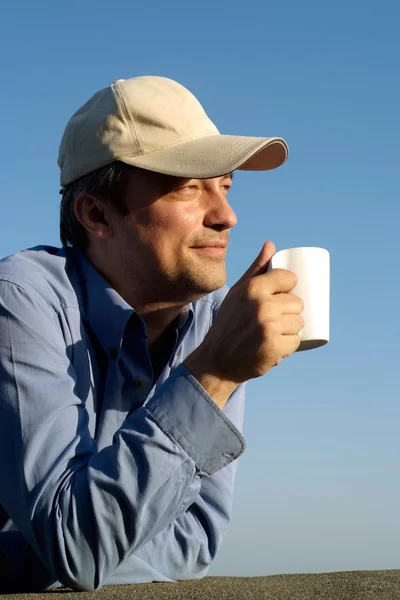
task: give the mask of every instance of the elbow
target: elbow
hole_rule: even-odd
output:
[[[102,588],[118,567],[120,560],[120,556],[109,549],[105,549],[101,539],[89,538],[82,529],[67,527],[61,521],[57,523],[55,535],[51,530],[48,532],[54,534],[47,537],[47,543],[42,551],[42,557],[57,580],[60,584],[75,591],[84,591],[93,592]],[[48,543],[49,537],[52,543]]]
[[[102,587],[109,576],[105,569],[99,569],[92,556],[87,553],[78,552],[77,548],[67,548],[63,545],[52,546],[50,551],[46,548],[47,552],[40,552],[38,548],[35,549],[19,531],[2,532],[0,537],[12,550],[12,555],[18,556],[18,561],[11,562],[7,552],[3,550],[3,571],[0,567],[0,594],[6,591],[10,593],[21,593],[40,592],[57,588],[60,584],[75,590],[86,591],[94,591]]]
[[[111,577],[115,569],[107,568],[101,566],[93,563],[93,556],[91,562],[83,560],[79,565],[79,566],[72,569],[70,565],[60,565],[56,571],[56,575],[59,582],[64,586],[78,592],[95,592],[101,589]]]
[[[217,553],[218,547],[214,544],[210,544],[210,540],[205,536],[195,541],[186,538],[180,540],[181,555],[174,565],[169,565],[170,570],[168,574],[173,580],[190,580],[201,579],[206,576],[209,569]]]
[[[82,591],[93,592],[98,590],[103,587],[109,578],[110,578],[118,565],[112,566],[111,561],[102,560],[95,556],[95,553],[88,551],[83,553],[81,547],[79,552],[78,548],[73,546],[68,549],[64,547],[60,553],[58,553],[59,559],[53,563],[53,570],[58,580],[62,585],[75,591]]]
[[[109,576],[105,577],[101,577],[97,572],[91,572],[83,568],[82,571],[72,574],[64,571],[57,574],[57,579],[62,585],[75,591],[93,592],[99,590],[105,583]]]
[[[195,580],[205,578],[213,560],[213,559],[203,548],[199,550],[196,556],[192,555],[192,557],[185,557],[183,564],[181,564],[170,573],[171,579],[178,581]]]

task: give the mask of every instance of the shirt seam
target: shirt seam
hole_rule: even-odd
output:
[[[29,282],[25,280],[17,278],[11,273],[3,272],[0,276],[0,283],[2,282],[9,283],[15,285],[21,289],[21,290],[28,291],[26,288],[33,291],[37,296],[39,296],[46,305],[53,310],[54,313],[58,316],[60,311],[59,309],[69,308],[72,309],[80,310],[80,307],[78,303],[69,303],[64,300],[58,300],[59,308],[55,306],[44,296]]]
[[[206,298],[201,298],[196,301],[199,302],[207,303],[210,305],[213,310],[217,310],[220,308],[221,304],[218,304],[217,301],[213,300],[215,301],[209,300],[209,299],[205,297]]]
[[[189,455],[186,450],[182,447],[165,425],[162,422],[152,411],[145,407],[144,407],[149,417],[162,431],[168,438],[184,452],[185,452],[186,456],[190,458],[195,462]]]
[[[43,303],[51,310],[53,314],[53,318],[58,318],[59,313],[53,305],[39,292],[28,282],[24,281],[18,281],[13,275],[9,274],[2,274],[1,277],[0,282],[8,283],[15,286],[24,292],[28,292],[28,287],[30,292],[33,292],[33,294],[40,298]]]
[[[225,423],[241,444],[241,451],[237,454],[235,454],[235,458],[239,456],[244,449],[243,443],[238,434],[238,430],[230,421],[223,412],[217,405],[209,396],[201,385],[188,371],[188,380],[195,386],[205,399],[212,409],[223,421]]]
[[[242,435],[240,432],[230,421],[218,407],[214,401],[210,397],[198,381],[187,371],[186,380],[190,382],[199,392],[211,408],[235,437],[240,445],[239,450],[233,454],[230,454],[230,462],[235,460],[242,455],[245,449],[245,445],[243,442]],[[169,430],[149,408],[145,407],[149,415],[152,415],[153,419],[169,437],[176,444],[191,458],[199,470],[210,476],[210,472],[205,470],[205,467],[210,465],[209,460],[204,459],[205,464],[201,465],[197,461],[192,455],[187,452]],[[193,453],[196,454],[196,450],[187,438],[183,431],[178,426],[177,429],[184,440]],[[176,426],[172,421],[171,426]]]

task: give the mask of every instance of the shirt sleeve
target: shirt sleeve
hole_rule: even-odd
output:
[[[183,366],[178,367],[148,403],[133,413],[116,433],[112,445],[98,451],[96,442],[89,433],[88,416],[84,403],[76,394],[76,374],[69,360],[57,313],[34,289],[0,281],[0,503],[46,569],[49,579],[76,589],[98,590],[125,561],[163,533],[166,545],[172,544],[175,554],[168,561],[177,565],[184,554],[183,544],[217,546],[220,535],[218,518],[208,527],[214,507],[210,492],[221,473],[244,451],[245,443],[240,431]],[[215,495],[231,495],[231,477],[220,476],[221,482]],[[179,527],[185,528],[188,536],[176,535]],[[9,565],[18,579],[18,563]]]
[[[234,480],[238,461],[234,461],[209,477],[201,477],[192,485],[179,514],[164,530],[124,561],[107,583],[129,583],[132,570],[138,571],[146,565],[146,571],[154,565],[158,566],[153,575],[154,580],[181,580],[197,578],[205,576],[220,547],[231,520],[232,511]],[[242,430],[245,398],[245,386],[241,385],[232,395],[225,407],[224,412],[240,431]]]

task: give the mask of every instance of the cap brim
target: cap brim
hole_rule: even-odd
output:
[[[270,170],[278,167],[284,163],[288,155],[288,146],[282,138],[266,138],[222,135],[216,134],[183,142],[152,153],[141,155],[120,157],[119,160],[127,164],[152,171],[179,177],[203,179],[218,177],[238,169],[243,170],[257,171]]]

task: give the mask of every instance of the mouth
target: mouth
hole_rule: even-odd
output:
[[[227,244],[223,243],[215,243],[212,244],[201,246],[192,247],[192,249],[199,253],[214,257],[221,258],[225,258],[227,251]]]

